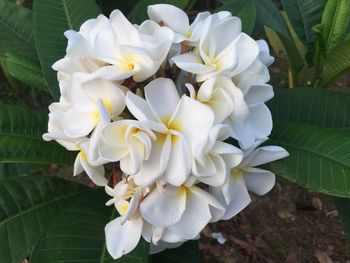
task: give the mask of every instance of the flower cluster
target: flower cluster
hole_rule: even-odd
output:
[[[241,31],[241,20],[228,12],[208,13],[199,13],[192,24],[183,11],[171,5],[159,4],[148,7],[149,19],[140,25],[132,25],[119,10],[113,11],[109,19],[102,15],[84,23],[78,32],[70,30],[65,33],[68,43],[66,56],[54,64],[53,68],[57,71],[61,95],[60,101],[50,105],[48,132],[42,136],[46,140],[55,140],[69,150],[78,152],[74,167],[74,176],[84,171],[96,185],[103,186],[111,198],[106,205],[114,205],[120,215],[107,224],[105,229],[107,248],[113,258],[118,258],[134,249],[142,237],[151,244],[151,254],[168,247],[176,247],[187,240],[196,239],[201,231],[208,223],[232,218],[251,202],[249,191],[262,196],[274,186],[275,176],[272,172],[255,167],[288,156],[283,148],[275,146],[260,146],[270,134],[272,127],[271,113],[264,103],[273,97],[273,88],[267,84],[269,80],[268,66],[274,61],[264,40],[256,41]],[[108,183],[105,174],[112,167],[120,170],[123,174],[115,184]]]

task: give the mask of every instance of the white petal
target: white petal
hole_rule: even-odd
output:
[[[120,10],[114,10],[110,15],[110,20],[115,33],[116,40],[119,45],[130,45],[137,46],[141,44],[140,38],[136,28],[130,23]]]
[[[164,191],[161,191],[156,188],[141,202],[140,206],[140,210],[142,215],[149,223],[162,227],[170,226],[179,221],[185,209],[186,203],[186,193],[185,189],[171,186],[172,185],[168,185]]]
[[[76,138],[88,135],[96,126],[97,125],[97,121],[92,112],[83,112],[78,110],[78,109],[73,108],[64,113],[62,123],[63,129],[66,135],[72,138]]]
[[[249,161],[249,166],[252,167],[257,166],[278,160],[286,157],[289,156],[288,152],[284,149],[282,147],[276,146],[265,146],[257,149],[252,153],[252,157]]]
[[[145,96],[148,104],[162,121],[166,123],[170,118],[175,110],[180,98],[175,85],[171,79],[163,78],[157,78],[149,83],[144,89],[145,91]]]
[[[105,171],[103,165],[95,166],[90,165],[85,157],[86,156],[81,156],[80,159],[81,164],[87,174],[94,183],[99,186],[103,186],[107,185],[107,180],[104,175],[105,175]]]
[[[266,84],[262,84],[260,85],[256,85],[251,87],[248,92],[245,96],[245,100],[249,107],[253,107],[257,105],[265,102],[271,99],[274,95],[273,89],[271,85]]]
[[[186,96],[183,96],[179,103],[178,108],[176,112],[171,121],[179,122],[181,127],[178,131],[182,133],[185,137],[187,142],[192,149],[194,153],[198,153],[206,144],[208,139],[208,135],[213,125],[214,119],[214,115],[212,110],[207,106],[201,103]]]
[[[110,254],[113,258],[113,259],[117,259],[128,253],[134,249],[137,245],[140,239],[142,230],[142,217],[136,217],[132,219],[127,221],[123,224],[121,224],[122,218],[118,217],[107,224],[105,228],[106,242],[107,249]]]
[[[244,174],[244,180],[248,190],[258,195],[263,195],[270,191],[273,187],[275,183],[275,174],[274,174],[270,171],[265,170],[256,168],[251,168],[246,172]]]
[[[135,118],[139,120],[144,122],[147,121],[153,121],[158,122],[151,109],[145,100],[140,97],[129,91],[126,95],[126,104],[129,110]]]
[[[189,189],[186,190],[191,192],[187,194],[186,203],[186,208],[181,218],[178,222],[173,225],[169,226],[169,230],[173,231],[179,236],[184,239],[192,239],[198,235],[203,228],[207,225],[211,218],[211,214],[210,212],[208,203],[199,196],[194,192]]]
[[[251,200],[245,184],[244,180],[242,176],[236,176],[232,178],[232,176],[228,179],[229,183],[229,188],[226,190],[228,190],[230,194],[230,201],[227,205],[226,211],[225,214],[222,219],[227,220],[238,214],[240,212],[249,204]]]
[[[239,60],[237,66],[231,74],[231,76],[233,76],[240,73],[248,68],[254,61],[257,57],[259,53],[259,49],[257,44],[256,43],[251,37],[244,33],[241,33],[237,40],[236,41],[236,45],[235,47],[237,51]]]
[[[255,139],[257,140],[265,138],[269,136],[271,132],[272,128],[272,117],[270,111],[266,105],[264,104],[260,104],[256,106],[249,108],[249,115],[247,121],[251,128],[255,133]]]
[[[189,175],[191,168],[191,162],[192,158],[191,156],[189,147],[185,139],[181,133],[172,136],[170,157],[163,175],[166,181],[171,184],[175,186],[179,186],[183,184],[187,179]]]
[[[176,66],[185,71],[195,74],[203,74],[211,72],[216,69],[216,65],[211,65],[209,66],[204,64],[200,57],[197,54],[193,53],[186,53],[172,58],[171,60],[176,64]]]
[[[147,12],[150,19],[158,23],[159,23],[163,22],[165,26],[169,27],[174,30],[174,31],[179,33],[186,34],[189,28],[189,21],[188,17],[185,12],[180,9],[179,8],[172,5],[166,4],[159,4],[155,5],[152,5],[148,6]]]

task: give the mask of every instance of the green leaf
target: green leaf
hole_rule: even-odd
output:
[[[276,122],[270,138],[270,143],[281,146],[286,148],[290,155],[289,157],[272,163],[268,166],[279,176],[281,176],[299,185],[315,191],[330,195],[342,197],[350,197],[350,137],[330,130],[305,124],[295,123],[290,122],[286,123],[280,122]]]
[[[150,5],[157,4],[170,4],[178,7],[182,9],[183,9],[187,6],[188,2],[188,0],[168,0],[164,1],[158,0],[139,0],[136,4],[134,8],[130,13],[129,15],[129,19],[135,23],[139,24],[143,22],[144,20],[148,19],[147,11],[147,7]]]
[[[49,86],[50,91],[53,97],[57,100],[59,96],[59,90],[56,72],[51,67],[54,62],[64,57],[67,44],[67,41],[63,34],[66,31],[70,29],[78,30],[82,23],[91,18],[97,17],[100,12],[99,9],[94,0],[86,0],[82,1],[70,0],[35,0],[33,4],[34,25],[35,39],[37,47],[42,70]]]
[[[4,179],[10,177],[20,176],[29,175],[41,169],[46,166],[32,164],[30,163],[0,163],[0,179]]]
[[[271,143],[285,147],[291,155],[287,158],[270,164],[271,169],[275,171],[277,175],[282,176],[304,187],[334,196],[346,197],[350,196],[350,146],[350,136],[346,133],[340,133],[339,130],[348,130],[350,127],[350,94],[311,88],[293,88],[295,89],[276,90],[274,99],[267,103],[272,113],[275,126],[271,135]]]
[[[40,113],[24,107],[4,104],[0,103],[0,162],[22,162],[45,163],[53,163],[70,165],[73,163],[75,154],[74,152],[69,152],[64,148],[56,143],[52,142],[46,142],[42,140],[42,134],[47,130],[47,114]]]
[[[346,35],[350,16],[350,0],[333,0],[331,1],[327,1],[322,17],[322,22],[321,20],[322,27],[321,29],[324,43],[327,52],[329,52],[339,44],[343,41]]]
[[[199,249],[197,240],[192,240],[194,241],[188,241],[178,248],[170,249],[168,249],[157,254],[151,255],[150,258],[150,263],[161,263],[165,262],[170,263],[199,263],[200,261]]]
[[[98,191],[90,191],[79,198],[63,211],[53,224],[51,224],[47,231],[37,244],[33,251],[30,262],[32,263],[53,262],[62,262],[71,263],[76,262],[95,263],[105,263],[109,262],[126,263],[147,263],[149,249],[147,243],[143,241],[140,242],[137,248],[130,253],[117,260],[112,260],[105,248],[105,241],[104,228],[106,224],[116,216],[115,207],[105,207],[107,196],[102,189]]]
[[[4,58],[4,64],[7,70],[11,76],[31,86],[39,89],[43,91],[48,91],[48,88],[46,80],[43,75],[40,65],[39,61],[35,60],[34,61],[31,57],[27,57],[20,55],[12,53],[7,53]]]
[[[321,22],[322,12],[324,8],[326,0],[282,0],[283,6],[294,29],[300,40],[304,43],[307,48],[308,52],[311,53],[310,57],[312,57],[314,42],[316,37],[316,33],[312,29],[313,27]]]
[[[0,53],[13,52],[19,54],[33,57],[37,56],[34,40],[33,33],[33,21],[32,12],[28,9],[17,5],[7,0],[0,0]]]
[[[341,219],[342,225],[345,232],[346,233],[348,242],[350,242],[350,199],[346,198],[338,198],[338,197],[333,199],[336,205],[340,219]]]
[[[283,36],[288,39],[290,39],[290,35],[289,35],[287,27],[280,12],[276,6],[272,1],[273,0],[255,0],[256,8],[256,15],[257,21],[264,25],[269,27]]]
[[[327,54],[327,57],[325,58],[324,65],[321,77],[321,80],[319,84],[320,87],[326,87],[337,79],[344,74],[349,71],[350,67],[350,39],[341,43],[335,48]]]
[[[28,176],[24,177],[16,177],[0,181],[0,233],[1,237],[0,242],[0,262],[5,262],[14,263],[21,262],[25,257],[29,256],[36,242],[39,238],[46,230],[49,225],[54,221],[61,211],[77,197],[85,188],[81,185],[73,183],[53,177],[43,176]]]
[[[271,110],[274,122],[280,121],[285,122],[310,124],[322,128],[327,128],[336,130],[341,129],[350,129],[350,94],[346,93],[310,88],[295,88],[291,89],[276,89],[274,98],[267,103],[268,106]]]
[[[256,10],[255,1],[253,0],[220,0],[224,4],[216,11],[222,11],[224,10],[229,11],[235,16],[239,17],[242,21],[242,30],[246,33],[250,35],[252,32],[255,24],[256,18]]]
[[[303,70],[305,65],[304,60],[299,52],[298,48],[295,43],[295,42],[285,37],[279,33],[273,30],[267,26],[265,26],[265,31],[268,38],[277,54],[280,54],[281,52],[287,56],[289,65],[289,87],[293,87],[299,84],[299,77],[301,77],[301,73]]]

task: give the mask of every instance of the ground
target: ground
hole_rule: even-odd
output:
[[[245,210],[231,220],[209,225],[203,232],[200,242],[200,247],[202,262],[209,263],[282,262],[291,263],[306,262],[333,263],[350,263],[350,249],[348,245],[332,198],[303,189],[295,185],[280,179],[270,193],[262,197],[253,196],[253,201]],[[214,232],[221,232],[227,240],[224,245],[219,244],[210,234]]]

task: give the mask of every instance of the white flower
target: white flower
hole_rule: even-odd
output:
[[[120,161],[120,167],[123,172],[130,175],[134,174],[138,172],[144,160],[148,160],[150,156],[152,145],[152,140],[155,140],[156,136],[150,129],[138,121],[132,120],[119,120],[108,125],[102,130],[101,135],[102,139],[99,148],[99,152],[101,157],[111,162],[115,162]]]
[[[194,21],[190,26],[189,19],[186,13],[182,10],[177,7],[167,4],[157,4],[148,6],[147,12],[150,19],[158,23],[167,27],[171,28],[175,33],[173,43],[179,43],[184,41],[188,44],[192,45],[199,41],[201,31],[201,27],[204,19],[211,14],[208,12],[199,13]]]
[[[204,227],[211,221],[222,216],[224,211],[222,205],[210,194],[196,186],[187,185],[183,185],[179,187],[175,187],[168,184],[164,189],[154,188],[152,192],[141,202],[140,209],[141,215],[151,224],[164,228],[161,232],[161,236],[160,240],[170,243],[179,242],[186,240],[195,238]]]
[[[71,108],[66,111],[63,115],[62,126],[64,133],[71,138],[76,138],[88,135],[101,121],[104,116],[101,116],[99,110],[98,102],[101,101],[103,105],[107,110],[108,118],[111,119],[116,119],[120,113],[125,109],[125,97],[124,93],[125,87],[118,84],[116,85],[108,81],[100,79],[86,79],[86,74],[76,74],[72,82],[71,93],[72,102],[71,103]]]
[[[95,156],[91,157],[91,151],[92,153],[91,147],[95,147],[91,139],[85,139],[77,144],[77,148],[79,149],[79,152],[74,163],[74,170],[73,175],[75,176],[80,174],[84,171],[95,184],[99,186],[104,186],[107,184],[107,180],[104,175],[105,175],[105,170],[103,165],[107,162],[102,159]]]
[[[212,15],[206,18],[203,23],[198,48],[191,52],[180,55],[173,58],[172,59],[177,66],[183,70],[197,75],[197,81],[203,81],[209,78],[220,74],[233,75],[239,74],[250,66],[258,55],[259,50],[258,46],[254,40],[244,33],[241,33],[241,20],[236,17],[232,17],[230,13],[222,11]]]
[[[269,81],[270,77],[268,67],[273,63],[274,59],[269,53],[269,48],[267,44],[264,40],[260,40],[256,42],[259,48],[259,55],[251,65],[251,66],[242,72],[238,74],[232,74],[231,76],[234,83],[241,89],[244,94],[248,93],[250,89],[254,86],[258,86],[263,85]]]
[[[215,117],[215,123],[221,123],[226,120],[226,118],[232,115],[232,118],[242,120],[246,118],[249,112],[248,107],[244,101],[243,94],[240,89],[236,87],[230,78],[223,76],[218,76],[209,79],[202,83],[196,95],[193,93],[193,88],[187,84],[187,87],[191,89],[191,96],[197,98],[195,99],[209,106],[213,110]]]
[[[133,250],[137,245],[141,237],[143,230],[143,220],[138,211],[140,200],[147,194],[148,190],[136,186],[131,176],[127,178],[124,178],[113,188],[106,186],[105,189],[108,194],[113,197],[105,205],[110,205],[114,204],[120,216],[108,223],[105,228],[106,242],[107,249],[111,256],[115,259],[119,258]]]
[[[208,142],[203,149],[201,155],[196,158],[193,164],[192,171],[193,174],[198,181],[205,183],[212,186],[219,186],[223,185],[230,170],[232,168],[238,165],[241,161],[243,157],[243,154],[241,150],[234,146],[224,142],[230,135],[231,131],[229,126],[221,124],[217,124],[210,130]]]
[[[257,146],[264,141],[258,141],[253,147],[245,152],[244,158],[238,166],[232,169],[225,183],[222,187],[212,187],[211,192],[226,208],[225,213],[222,219],[227,220],[233,217],[246,207],[251,201],[248,190],[258,195],[263,195],[271,190],[275,183],[275,175],[270,171],[254,167],[259,166],[273,161],[287,157],[289,155],[287,151],[280,147],[276,146],[265,146],[254,149]]]
[[[130,92],[127,93],[126,102],[129,111],[141,122],[157,133],[157,139],[153,142],[150,158],[142,164],[140,171],[134,176],[136,184],[145,185],[152,183],[161,176],[168,183],[178,186],[184,183],[187,179],[191,170],[192,160],[192,154],[195,155],[199,148],[206,144],[209,132],[213,124],[214,116],[212,110],[205,105],[186,96],[180,97],[172,80],[163,78],[159,78],[149,83],[144,89],[145,91],[146,100]]]
[[[110,16],[110,20],[101,15],[96,19],[91,19],[85,22],[81,27],[79,32],[71,30],[64,33],[68,40],[67,53],[66,57],[56,62],[53,67],[58,73],[59,80],[68,81],[73,74],[79,72],[83,72],[101,78],[108,80],[122,81],[132,76],[135,81],[142,81],[153,75],[158,69],[162,62],[170,48],[174,34],[167,28],[159,28],[153,32],[144,44],[138,31],[125,17],[119,10],[114,10]],[[149,42],[157,42],[162,54],[163,55],[155,54],[149,47]],[[161,36],[161,42],[159,42]]]

